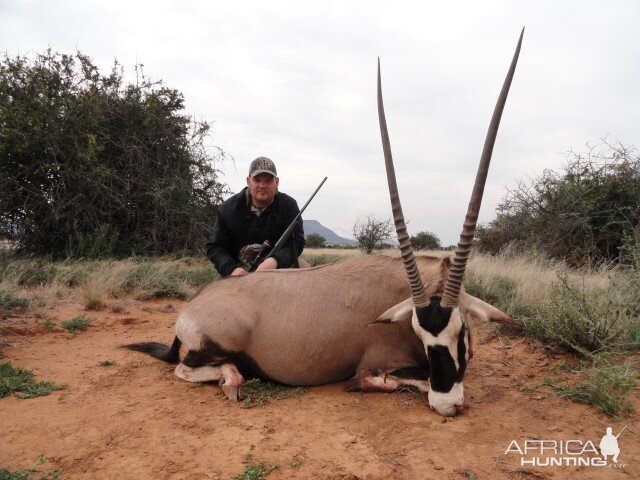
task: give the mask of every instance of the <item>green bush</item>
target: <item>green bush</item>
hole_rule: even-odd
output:
[[[172,271],[168,271],[153,277],[151,277],[145,286],[143,292],[137,297],[143,300],[147,300],[161,298],[174,298],[184,300],[187,298],[187,294],[183,288],[182,284],[176,273]]]
[[[480,250],[495,254],[511,245],[519,251],[543,251],[547,256],[563,260],[574,266],[611,262],[640,265],[640,204],[640,153],[636,147],[628,148],[621,144],[610,144],[604,139],[600,145],[584,153],[569,152],[562,170],[557,172],[546,169],[540,177],[520,182],[509,192],[498,208],[498,216],[488,224],[477,229],[477,245]]]
[[[91,324],[93,320],[86,317],[82,315],[77,316],[70,320],[64,321],[61,323],[61,327],[66,329],[71,333],[76,333],[80,331],[85,331],[90,324]]]
[[[434,234],[427,231],[418,232],[415,236],[410,236],[410,242],[413,249],[418,250],[435,250],[441,248],[441,243],[439,238]]]
[[[0,56],[0,172],[0,236],[16,244],[21,252],[63,258],[123,256],[134,254],[160,254],[182,251],[200,252],[210,230],[217,207],[227,190],[220,179],[214,163],[224,157],[224,152],[206,147],[210,125],[184,113],[184,96],[178,91],[144,77],[141,64],[136,66],[136,83],[127,84],[122,67],[116,62],[106,74],[100,72],[89,57],[79,52],[68,56],[48,50],[42,54],[10,57],[7,53]]]
[[[588,291],[571,284],[566,276],[560,276],[560,281],[553,289],[549,300],[536,310],[535,317],[526,323],[526,332],[547,344],[553,344],[576,354],[591,358],[597,353],[616,351],[638,347],[638,318],[630,315],[630,306],[627,300],[616,295],[614,287],[604,290]]]
[[[210,283],[215,280],[219,278],[219,274],[215,269],[212,264],[211,266],[204,267],[197,269],[187,270],[183,270],[178,273],[178,277],[185,281],[190,285],[194,287],[198,287]]]
[[[0,318],[5,318],[9,316],[15,312],[20,312],[26,310],[28,306],[29,300],[23,297],[19,297],[7,292],[0,290]]]

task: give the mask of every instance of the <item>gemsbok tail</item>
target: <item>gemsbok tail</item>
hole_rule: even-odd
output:
[[[182,342],[176,335],[170,348],[164,344],[157,342],[150,342],[134,343],[121,346],[123,347],[132,350],[146,353],[155,358],[171,364],[176,364],[180,362],[179,353]]]

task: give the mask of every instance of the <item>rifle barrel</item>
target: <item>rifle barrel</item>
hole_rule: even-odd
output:
[[[295,226],[296,223],[312,200],[323,185],[328,177],[325,176],[318,186],[314,191],[311,196],[291,223],[271,250],[269,254],[266,258],[271,257],[286,241]]]

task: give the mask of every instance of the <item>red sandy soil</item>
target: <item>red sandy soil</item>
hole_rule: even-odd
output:
[[[31,465],[43,453],[49,458],[41,469],[62,469],[64,479],[229,479],[242,472],[249,461],[278,465],[266,478],[271,479],[561,479],[640,478],[639,413],[611,419],[594,408],[569,402],[542,388],[533,393],[522,389],[540,384],[565,357],[550,355],[523,339],[491,334],[493,327],[483,326],[465,381],[467,407],[462,415],[448,420],[431,411],[424,399],[413,393],[344,393],[341,383],[312,388],[296,398],[270,401],[269,405],[247,409],[227,401],[216,384],[190,384],[174,377],[173,367],[142,354],[118,348],[125,343],[153,340],[171,343],[173,326],[181,302],[132,303],[127,313],[84,312],[80,304],[68,304],[50,313],[56,324],[79,314],[97,318],[87,331],[72,335],[60,329],[46,330],[38,319],[20,318],[2,321],[2,337],[14,345],[4,347],[4,362],[34,371],[37,379],[67,384],[67,389],[24,401],[11,396],[0,400],[0,467],[13,470]],[[521,467],[519,454],[504,454],[513,439],[524,445],[524,439],[591,440],[597,446],[608,425],[616,432],[629,425],[619,439],[621,468],[597,467]],[[102,360],[116,360],[115,366],[98,366]],[[640,410],[640,401],[633,399],[636,411]],[[7,327],[22,335],[7,334]]]

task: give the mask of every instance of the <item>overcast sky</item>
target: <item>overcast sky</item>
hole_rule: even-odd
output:
[[[0,0],[0,47],[11,55],[40,53],[48,47],[63,53],[84,52],[106,72],[116,57],[131,74],[136,61],[143,64],[147,75],[185,93],[187,113],[214,123],[211,143],[236,158],[221,165],[225,180],[235,192],[244,187],[249,161],[258,156],[269,156],[277,165],[283,191],[294,196],[301,206],[325,174],[330,178],[304,215],[348,237],[356,217],[371,212],[380,217],[391,216],[376,109],[376,60],[381,57],[385,104],[400,193],[410,233],[426,230],[436,233],[446,246],[457,242],[489,120],[522,27],[526,27],[522,52],[496,143],[480,217],[482,223],[495,217],[495,207],[517,180],[561,167],[567,149],[582,151],[603,137],[629,145],[640,144],[640,41],[638,35],[640,1],[532,1],[433,2],[167,1],[38,1]]]

